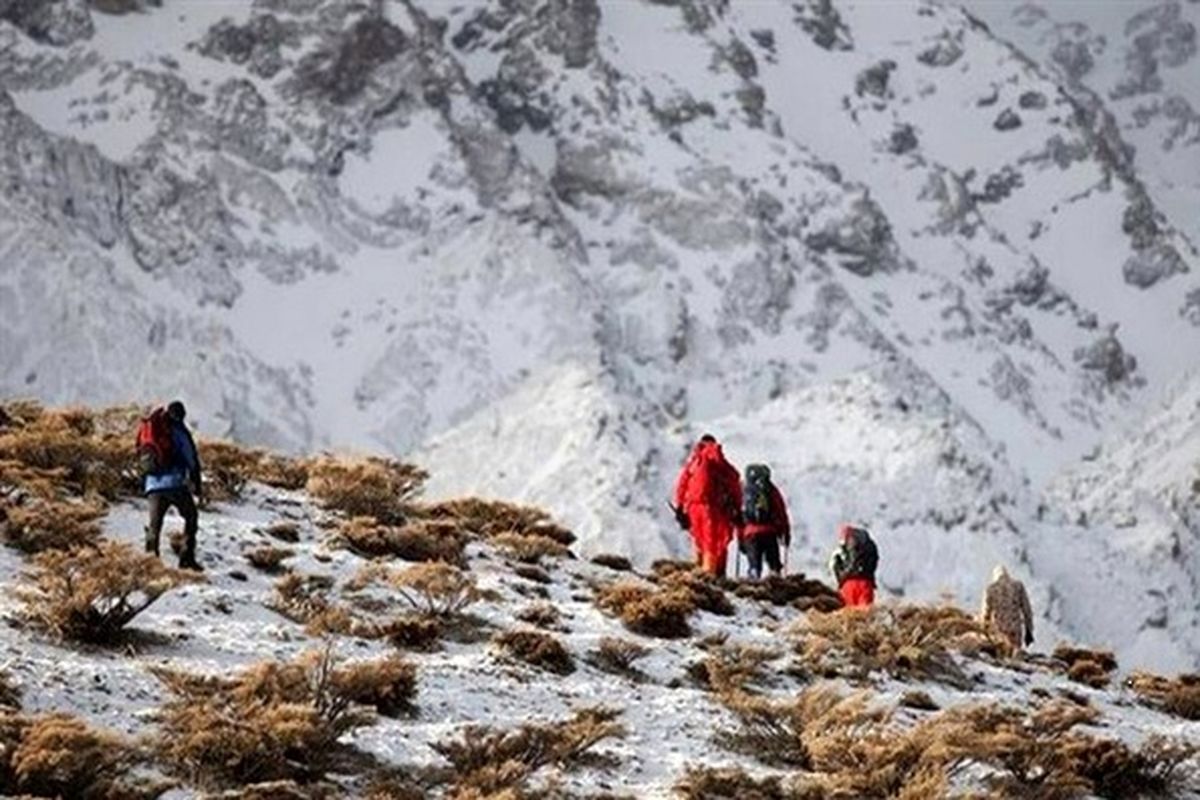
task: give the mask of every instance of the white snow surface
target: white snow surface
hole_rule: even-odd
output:
[[[1174,97],[1197,103],[1187,31],[1195,3],[1051,4],[1045,13],[1001,3],[971,4],[992,30],[953,4],[934,2],[572,3],[561,6],[499,2],[286,3],[258,0],[153,6],[121,17],[92,11],[95,33],[66,45],[48,44],[0,19],[0,396],[31,395],[56,403],[156,402],[183,396],[202,433],[309,452],[332,447],[383,451],[431,467],[430,497],[468,493],[538,502],[578,532],[581,552],[622,551],[640,564],[688,549],[664,504],[691,440],[708,430],[725,440],[735,464],[771,463],[802,534],[796,558],[810,568],[824,561],[837,520],[867,522],[884,545],[882,582],[888,596],[973,602],[994,562],[1005,562],[1029,584],[1053,629],[1114,648],[1125,663],[1171,669],[1200,664],[1200,508],[1192,484],[1200,437],[1164,435],[1159,406],[1200,386],[1200,285],[1197,281],[1194,120]],[[1095,65],[1080,78],[1064,75],[1058,40],[1081,38]],[[1148,47],[1162,84],[1123,95],[1116,87],[1145,72]],[[1107,45],[1065,20],[1092,16]]]

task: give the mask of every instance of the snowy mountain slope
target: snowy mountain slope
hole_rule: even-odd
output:
[[[570,773],[554,764],[538,772],[534,781],[555,784],[560,792],[610,792],[618,796],[668,798],[688,768],[735,766],[759,775],[803,775],[799,771],[768,768],[721,746],[719,732],[736,726],[733,716],[697,678],[696,666],[722,647],[764,647],[768,680],[754,690],[769,698],[788,698],[814,684],[792,661],[793,629],[805,616],[793,608],[733,597],[734,616],[695,612],[691,637],[670,641],[632,634],[592,603],[593,588],[627,575],[574,559],[547,559],[546,585],[521,577],[494,545],[476,540],[467,546],[467,568],[487,596],[469,609],[484,640],[444,641],[435,651],[404,654],[417,668],[416,714],[411,718],[380,717],[345,740],[414,778],[422,768],[445,765],[432,746],[456,737],[471,724],[507,730],[530,722],[560,720],[580,709],[599,705],[618,709],[624,734],[598,748],[608,757]],[[0,640],[6,669],[22,690],[26,711],[74,713],[95,724],[132,734],[150,734],[167,689],[149,672],[162,667],[226,677],[261,661],[290,659],[331,642],[338,657],[357,662],[392,650],[391,645],[349,636],[313,637],[305,628],[270,609],[275,578],[247,566],[244,554],[274,540],[263,531],[273,523],[287,520],[299,531],[285,569],[303,575],[326,575],[332,582],[331,597],[346,598],[347,582],[367,561],[332,545],[329,513],[316,508],[305,494],[251,485],[242,501],[210,507],[204,515],[200,557],[208,580],[173,590],[135,620],[137,646],[115,650],[53,643],[27,629],[6,626]],[[872,675],[859,685],[836,678],[819,683],[845,693],[864,690],[875,708],[897,707],[902,696],[921,690],[942,710],[995,704],[1033,710],[1056,698],[1069,697],[1096,710],[1100,717],[1087,733],[1136,745],[1157,734],[1200,745],[1198,724],[1135,704],[1128,689],[1088,689],[1032,662],[956,656],[955,661],[972,681],[967,689],[936,681]],[[504,656],[487,638],[502,630],[537,630],[518,617],[536,601],[555,608],[561,621],[550,632],[566,646],[576,663],[572,673],[557,676]],[[617,677],[586,661],[605,636],[631,640],[648,649],[636,666],[641,678]],[[141,501],[115,506],[105,523],[107,537],[138,544],[145,510]],[[11,548],[0,548],[0,574],[8,584],[24,566]],[[361,792],[360,778],[350,773],[331,776],[346,797]],[[919,723],[929,713],[900,709],[897,720],[902,727]],[[197,797],[197,788],[186,780],[166,797]],[[5,616],[19,616],[20,604],[7,594],[2,605]],[[1054,633],[1042,630],[1039,640],[1054,643]]]
[[[1186,664],[1200,649],[1191,603],[1163,630],[1149,582],[1185,597],[1200,571],[1189,551],[1166,575],[1152,553],[1116,565],[1110,530],[1043,513],[1042,486],[1148,408],[1181,376],[1196,369],[1199,333],[1186,299],[1196,249],[1168,223],[1116,130],[1049,71],[948,5],[849,3],[384,3],[369,5],[262,0],[153,7],[120,17],[61,2],[51,21],[7,10],[0,24],[6,202],[20,209],[0,271],[22,305],[7,328],[0,391],[70,401],[184,394],[203,431],[296,448],[357,446],[415,455],[433,468],[432,495],[475,493],[537,500],[578,529],[584,551],[621,550],[643,562],[686,547],[661,505],[690,439],[706,428],[728,438],[735,461],[767,460],[801,510],[806,563],[820,564],[834,520],[864,517],[891,547],[885,583],[893,592],[930,599],[946,588],[974,598],[993,560],[1016,560],[1062,628],[1160,664]],[[75,279],[63,260],[45,256],[57,240],[77,243],[89,269],[114,276],[79,293],[93,323],[48,325]],[[1097,620],[1093,602],[1112,591],[1130,614]],[[236,365],[195,372],[195,351]],[[154,313],[115,313],[136,293]]]

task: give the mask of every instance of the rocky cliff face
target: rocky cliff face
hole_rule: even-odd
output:
[[[719,0],[606,4],[576,0],[467,3],[261,0],[251,3],[0,3],[0,168],[4,184],[0,271],[1,391],[63,401],[189,396],[202,429],[299,449],[352,445],[415,455],[436,466],[433,492],[479,491],[537,501],[563,514],[590,546],[648,558],[682,547],[661,505],[688,440],[707,428],[726,438],[734,458],[772,462],[805,530],[799,559],[820,564],[832,524],[849,516],[879,528],[893,565],[885,583],[896,594],[975,593],[995,559],[1019,564],[1058,624],[1174,664],[1200,649],[1193,611],[1163,629],[1143,623],[1157,613],[1143,585],[1158,565],[1137,555],[1118,572],[1108,531],[1048,512],[1041,487],[1134,419],[1197,364],[1200,312],[1196,251],[1109,98],[1085,88],[1083,76],[1106,57],[1086,44],[1042,53],[1014,47],[957,7],[924,2],[879,9],[850,2],[728,4]],[[1183,10],[1140,17],[1133,35],[1167,68],[1190,59]],[[1129,618],[1099,624],[1086,603],[1109,591],[1125,601]],[[1198,568],[1186,554],[1168,579],[1186,587]]]

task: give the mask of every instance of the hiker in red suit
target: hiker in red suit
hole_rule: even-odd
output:
[[[677,517],[681,527],[690,532],[697,564],[708,573],[721,578],[725,575],[727,550],[735,530],[741,523],[742,492],[739,473],[725,458],[720,445],[713,436],[706,434],[697,443],[678,477],[674,497]]]
[[[879,556],[877,548],[867,530],[844,523],[838,528],[839,546],[831,557],[830,566],[838,584],[840,595],[846,607],[868,607],[873,604],[876,583],[875,577]]]

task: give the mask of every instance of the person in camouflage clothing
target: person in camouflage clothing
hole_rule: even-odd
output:
[[[984,591],[981,619],[984,624],[993,627],[1009,642],[1013,653],[1019,652],[1025,646],[1033,643],[1033,615],[1026,590],[1022,582],[1011,577],[1003,565],[997,565],[994,570],[991,581]]]

